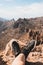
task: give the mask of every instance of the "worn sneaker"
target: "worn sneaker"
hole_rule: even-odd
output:
[[[28,45],[23,48],[22,52],[25,56],[26,59],[28,55],[31,51],[31,50],[35,48],[35,40],[32,40]]]
[[[19,45],[16,41],[13,41],[12,46],[13,50],[15,53],[15,57],[19,55],[21,52]]]

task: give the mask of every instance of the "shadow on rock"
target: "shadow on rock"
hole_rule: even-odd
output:
[[[35,62],[27,62],[27,60],[25,65],[43,65],[43,63],[39,62],[33,63]]]

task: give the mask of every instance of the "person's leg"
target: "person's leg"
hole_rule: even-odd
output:
[[[18,55],[12,63],[12,65],[25,65],[25,55],[22,53]]]
[[[13,46],[12,46],[15,52],[15,56],[16,57],[15,60],[13,61],[12,65],[25,65],[25,61],[27,65],[27,62],[26,59],[28,55],[34,47],[35,44],[35,41],[31,41],[26,47],[24,47],[24,49],[22,51],[20,51],[19,45],[17,43],[13,43]],[[18,54],[18,52],[21,52]],[[19,49],[18,48],[19,48]],[[16,54],[17,53],[17,54]]]

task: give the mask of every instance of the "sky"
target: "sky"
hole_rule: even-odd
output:
[[[12,19],[12,18],[16,19],[21,18],[28,18],[39,17],[43,16],[43,0],[0,0],[0,17],[8,19]]]

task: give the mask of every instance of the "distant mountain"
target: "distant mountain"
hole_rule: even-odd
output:
[[[24,19],[19,18],[14,24],[14,28],[19,28],[19,26],[22,26],[27,27],[28,25],[28,28],[33,28],[38,27],[38,28],[42,25],[43,27],[43,17],[40,17],[36,18],[32,18],[28,19],[24,18]]]
[[[20,18],[16,21],[15,22],[14,18],[10,20],[5,20],[7,19],[0,18],[0,32],[5,30],[9,28],[13,28],[16,29],[17,28],[26,30],[24,29],[26,28],[30,29],[29,28],[33,29],[38,28],[39,29],[43,29],[43,17],[38,17],[36,18],[29,18],[31,19],[23,18],[25,19]],[[7,22],[6,23],[6,21],[7,21]]]
[[[0,27],[5,23],[3,22],[9,21],[5,19],[0,17]]]
[[[0,21],[3,22],[8,21],[8,20],[0,17]]]
[[[9,28],[12,28],[13,26],[13,24],[15,20],[14,19],[8,20],[1,18],[0,19],[0,32],[1,32]]]

